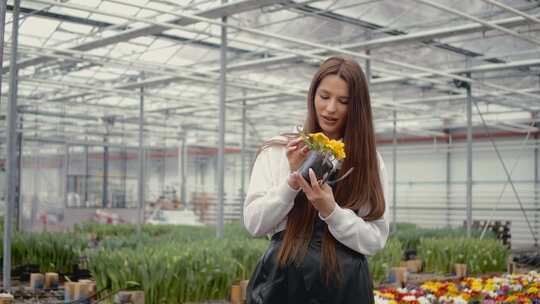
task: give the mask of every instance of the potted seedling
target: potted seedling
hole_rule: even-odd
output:
[[[352,172],[353,168],[349,169],[339,180],[328,181],[327,179],[340,169],[343,160],[346,156],[344,143],[340,140],[329,139],[326,135],[320,132],[316,133],[306,134],[300,131],[300,134],[305,144],[309,149],[309,153],[298,171],[308,182],[310,181],[309,172],[310,167],[314,171],[316,178],[322,183],[326,182],[331,185],[344,178]]]

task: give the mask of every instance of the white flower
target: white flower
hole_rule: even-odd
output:
[[[423,296],[421,297],[420,297],[416,300],[421,304],[428,304],[432,303],[429,299]]]
[[[418,299],[414,296],[410,295],[403,297],[403,300],[408,301],[413,301]]]

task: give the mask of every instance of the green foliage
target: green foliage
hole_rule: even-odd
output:
[[[425,272],[448,273],[453,272],[453,268],[454,264],[459,263],[467,264],[467,270],[469,274],[478,274],[502,271],[506,270],[506,262],[509,255],[509,251],[500,241],[493,239],[459,238],[427,238],[421,240],[418,249],[418,255],[422,258]]]
[[[268,245],[267,239],[253,239],[239,223],[226,225],[223,240],[215,239],[215,228],[166,225],[145,225],[140,235],[134,225],[104,225],[92,223],[85,223],[76,227],[76,234],[42,233],[15,233],[12,242],[13,250],[12,257],[14,265],[31,263],[39,264],[42,272],[49,271],[69,272],[71,267],[83,255],[88,256],[87,266],[96,280],[99,289],[106,288],[116,289],[127,288],[137,285],[144,290],[147,303],[179,303],[228,298],[231,284],[239,280],[248,279]],[[425,269],[432,272],[450,272],[454,263],[467,263],[471,273],[481,273],[504,270],[508,250],[494,239],[484,240],[446,237],[465,234],[462,229],[418,229],[412,224],[399,224],[398,233],[390,237],[383,250],[368,258],[373,279],[376,285],[387,275],[390,268],[399,266],[404,248],[417,248],[419,255],[423,258]],[[90,234],[101,240],[96,248],[88,248],[87,244]]]
[[[381,251],[372,256],[368,257],[368,261],[373,280],[376,285],[380,283],[387,275],[389,271],[392,267],[396,267],[400,266],[400,262],[403,255],[403,251],[401,243],[398,239],[394,237],[390,237],[387,241],[385,248]]]
[[[78,234],[93,234],[100,240],[113,236],[128,236],[137,234],[137,226],[128,224],[105,225],[93,222],[86,222],[81,224],[75,225],[74,232]],[[185,227],[177,228],[180,226],[168,225],[144,225],[142,229],[143,233],[152,236],[158,236],[164,234],[170,233],[176,229],[192,230],[203,229],[205,228],[191,227]]]
[[[462,228],[416,228],[414,224],[402,223],[398,225],[398,229],[393,235],[401,241],[404,250],[417,250],[422,238],[435,238],[452,237],[457,238],[466,236],[466,229]],[[479,238],[482,231],[477,229],[473,229],[471,235],[474,238]],[[484,237],[490,239],[496,239],[494,232],[488,231]]]
[[[12,237],[11,243],[12,249],[12,265],[36,264],[40,266],[40,272],[47,272],[53,271],[62,272],[70,272],[73,265],[78,263],[82,252],[86,249],[86,240],[74,235],[59,233],[42,233],[38,234],[32,233],[24,233],[15,232]],[[0,243],[0,247],[3,252],[3,236]]]
[[[96,280],[98,288],[110,288],[114,290],[127,287],[127,282],[138,282],[145,292],[146,303],[182,303],[188,301],[197,301],[227,298],[231,285],[238,280],[247,279],[255,267],[257,262],[268,246],[268,241],[248,238],[243,233],[233,235],[218,241],[213,235],[202,233],[198,237],[172,234],[163,235],[160,239],[148,242],[149,239],[140,240],[135,236],[131,236],[132,240],[124,240],[124,244],[130,244],[123,248],[112,242],[97,249],[89,251],[89,269]],[[224,234],[232,233],[238,228],[228,226]]]

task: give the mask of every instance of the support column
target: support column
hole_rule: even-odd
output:
[[[122,193],[120,205],[116,207],[122,208],[126,208],[127,195],[126,192],[126,182],[128,175],[128,155],[127,150],[124,146],[123,148],[122,146],[120,154],[121,155],[120,159],[121,175],[121,193]]]
[[[449,130],[447,130],[447,142],[446,165],[446,212],[447,210],[446,219],[446,226],[449,227],[451,226],[451,218],[450,214],[451,210],[451,175],[451,156],[452,156],[450,151],[452,146],[452,135],[451,135]]]
[[[534,204],[535,208],[534,217],[534,224],[535,234],[537,235],[540,233],[539,228],[540,228],[539,217],[539,211],[540,207],[538,191],[539,174],[538,169],[539,146],[538,139],[538,133],[535,133],[534,136],[535,140],[534,153]],[[534,246],[537,247],[539,246],[537,238],[534,238]],[[533,118],[536,118],[536,112]],[[534,126],[537,127],[537,125],[535,122]]]
[[[20,0],[14,0],[13,5],[12,18],[12,29],[10,55],[10,76],[9,99],[7,107],[7,136],[6,140],[7,144],[6,151],[6,189],[7,193],[6,208],[4,223],[3,254],[3,280],[4,292],[11,293],[11,242],[13,213],[15,204],[16,182],[17,173],[16,162],[16,145],[17,107],[17,80],[18,76],[17,55],[19,18],[20,6]],[[4,32],[5,17],[4,16],[0,26],[1,28],[0,32]],[[2,10],[1,15],[5,16],[5,1],[2,1]]]
[[[467,111],[467,177],[466,206],[466,213],[467,217],[466,222],[467,236],[471,237],[472,218],[472,159],[472,101],[471,84],[466,82],[467,100],[466,99],[467,105],[466,107]],[[470,78],[471,74],[467,72],[467,77]]]
[[[17,171],[16,180],[15,203],[16,209],[15,217],[16,221],[16,231],[23,231],[24,220],[23,213],[23,204],[21,196],[22,174],[22,152],[23,132],[22,134],[23,126],[23,116],[19,116],[19,123],[18,130],[21,130],[16,132],[16,156],[17,154],[16,163],[16,173]]]
[[[70,157],[69,153],[70,145],[66,143],[64,146],[64,156],[63,177],[63,186],[64,208],[68,208],[68,200],[69,180],[69,169]]]
[[[104,137],[103,140],[104,144],[103,151],[103,165],[102,188],[102,207],[105,208],[109,208],[112,206],[111,205],[108,201],[108,196],[109,198],[108,192],[109,184],[108,186],[109,168],[109,158],[108,135],[108,130],[107,133]]]
[[[241,215],[240,219],[243,224],[243,206],[245,198],[246,193],[245,192],[246,168],[246,124],[247,114],[246,101],[245,98],[242,102],[242,128],[241,151],[241,179],[240,202],[240,209]],[[243,94],[246,95],[244,90]]]
[[[165,187],[166,171],[167,165],[166,167],[166,162],[167,148],[163,148],[162,150],[161,148],[162,154],[161,160],[160,164],[159,169],[160,170],[158,183],[159,185],[159,189],[161,193],[162,196],[165,192]],[[165,142],[165,146],[167,146]]]
[[[139,140],[138,159],[139,163],[138,174],[138,207],[137,226],[137,230],[139,234],[142,232],[142,226],[144,223],[144,200],[145,194],[144,190],[145,178],[145,171],[144,160],[145,156],[144,141],[144,88],[142,85],[140,88],[140,95],[139,118]]]
[[[372,74],[371,67],[371,61],[372,60],[368,59],[366,61],[366,75],[368,86],[368,88],[371,84],[371,78]],[[366,55],[370,55],[370,49],[366,50]]]
[[[32,174],[33,182],[33,194],[31,199],[30,216],[30,230],[32,230],[36,222],[38,211],[39,201],[40,187],[39,180],[38,176],[40,168],[40,163],[39,158],[40,150],[34,146],[32,151],[33,157],[33,167],[32,165],[33,170]],[[36,143],[36,145],[40,146],[40,143]]]
[[[88,183],[89,171],[88,152],[89,148],[87,144],[85,144],[84,147],[84,156],[83,154],[84,160],[84,170],[83,168],[84,173],[82,185],[82,191],[83,205],[84,207],[88,207]]]
[[[187,138],[186,139],[187,134],[185,132],[181,141],[181,145],[179,153],[179,163],[181,164],[180,177],[181,178],[180,183],[180,200],[182,204],[186,207],[187,207],[186,184],[186,179],[187,151],[187,146],[186,142]]]
[[[225,160],[224,156],[225,148],[225,113],[226,91],[227,46],[227,27],[223,26],[221,28],[220,68],[220,89],[219,112],[219,121],[218,132],[219,130],[218,159],[217,169],[218,175],[218,188],[217,201],[218,205],[217,227],[217,238],[220,239],[223,237],[224,221],[224,170]],[[227,22],[227,18],[225,15],[222,19],[223,24]],[[222,0],[222,3],[226,3],[226,0]]]
[[[7,1],[0,1],[0,63],[3,63],[4,45],[4,40],[6,13],[6,9]],[[0,95],[1,97],[2,87],[2,82],[3,68],[4,67],[0,66]]]
[[[369,88],[371,84],[372,73],[371,68],[371,61],[370,59],[366,59],[366,75],[368,87]],[[367,41],[371,40],[372,36],[372,35],[371,31],[367,31],[366,34],[366,41]],[[367,48],[365,52],[367,56],[370,56],[371,52],[371,50]]]
[[[393,201],[392,224],[392,231],[395,232],[397,231],[397,111],[393,109],[393,140],[392,151],[393,173],[393,193],[392,197]]]

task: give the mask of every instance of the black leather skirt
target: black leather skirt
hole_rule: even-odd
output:
[[[283,238],[283,232],[275,233],[268,249],[259,261],[249,282],[246,295],[248,304],[271,304],[300,303],[314,304],[333,303],[337,304],[368,303],[374,303],[373,286],[366,257],[359,253],[352,250],[338,242],[336,248],[336,254],[340,271],[340,277],[327,283],[321,272],[321,241],[325,223],[317,217],[313,234],[307,253],[303,261],[300,265],[289,264],[282,267],[278,267],[277,260],[278,254]]]

